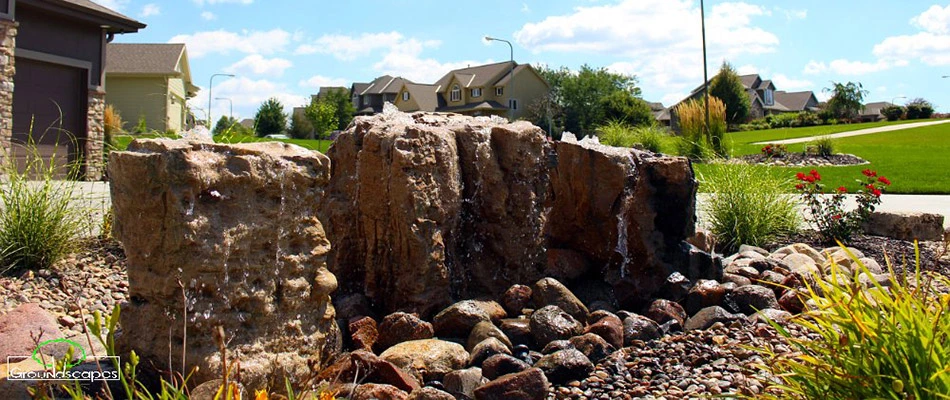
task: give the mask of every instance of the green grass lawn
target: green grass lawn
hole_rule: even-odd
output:
[[[950,173],[947,172],[950,167],[950,124],[946,124],[836,139],[836,152],[854,154],[869,161],[870,165],[818,168],[826,188],[835,188],[842,185],[852,190],[857,189],[855,180],[861,177],[861,171],[866,168],[874,169],[881,175],[887,176],[893,183],[887,193],[912,194],[950,194]],[[733,143],[733,155],[753,154],[760,151],[759,146],[737,143]],[[793,168],[772,167],[790,175],[807,169],[801,167]],[[712,173],[715,169],[703,164],[695,164],[697,173]],[[788,145],[789,152],[802,152],[805,144]]]
[[[772,140],[776,141],[781,140],[824,135],[877,127],[918,122],[926,122],[929,120],[912,120],[908,121],[887,121],[866,123],[830,125],[796,128],[783,128],[764,130],[728,133],[727,136],[733,143],[748,143],[763,142]]]
[[[259,142],[276,141],[294,144],[308,149],[317,151],[322,153],[326,153],[332,141],[328,140],[287,139],[270,139],[251,136],[235,136],[219,142],[230,143],[242,143]],[[125,150],[132,140],[142,138],[151,138],[168,137],[164,135],[152,134],[143,134],[139,135],[117,135],[114,139],[116,145],[114,150]]]

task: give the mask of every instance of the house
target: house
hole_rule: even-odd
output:
[[[774,102],[773,106],[769,108],[769,114],[773,114],[781,112],[798,112],[805,111],[816,112],[820,111],[820,104],[816,97],[812,91],[791,92],[779,91],[774,91]]]
[[[371,82],[367,83],[353,83],[350,90],[352,101],[357,115],[370,115],[382,112],[384,102],[393,103],[403,84],[412,82],[403,78],[385,75],[375,79]]]
[[[449,72],[432,85],[422,85],[409,82],[403,84],[394,104],[402,111],[429,111],[452,112],[475,116],[486,115],[511,116],[514,120],[523,117],[527,112],[528,106],[544,96],[550,91],[550,86],[531,65],[509,62],[503,62],[453,70]]]
[[[857,120],[861,122],[875,122],[884,120],[883,109],[895,105],[889,102],[872,102],[864,105],[864,108],[858,113]]]
[[[185,102],[196,95],[198,89],[192,82],[186,47],[182,44],[156,44],[110,43],[107,48],[106,67],[106,103],[113,106],[128,124],[134,125],[143,118],[148,130],[162,132],[187,130],[188,110]]]
[[[103,173],[103,148],[105,97],[104,75],[107,45],[117,34],[132,33],[144,28],[144,24],[88,0],[0,0],[0,106],[0,141],[12,157],[21,160],[25,155],[24,143],[34,142],[41,156],[48,161],[52,158],[62,165],[67,161],[80,164],[82,177],[91,180],[100,179]]]

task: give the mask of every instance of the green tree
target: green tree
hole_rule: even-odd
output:
[[[709,96],[718,98],[725,103],[726,109],[726,119],[727,123],[735,125],[741,124],[746,122],[748,118],[750,110],[750,101],[748,96],[739,76],[729,63],[724,62],[719,72],[711,81],[709,87]]]
[[[331,130],[342,130],[346,129],[354,117],[356,110],[350,98],[349,91],[345,90],[332,90],[325,93],[324,100],[325,100],[334,107],[334,113],[336,117],[336,126]]]
[[[613,117],[633,124],[643,120],[643,107],[638,107],[635,100],[639,100],[641,92],[637,85],[637,79],[633,76],[609,72],[604,68],[596,69],[584,64],[577,73],[564,67],[558,69],[540,68],[539,72],[551,86],[551,102],[556,105],[557,115],[553,115],[551,119],[566,130],[579,135],[595,135],[597,127],[605,124]]]
[[[863,85],[860,83],[849,82],[845,84],[836,82],[832,82],[832,87],[823,89],[827,93],[831,93],[831,96],[827,103],[827,110],[838,119],[852,119],[856,117],[860,111],[864,108],[863,104],[864,96],[868,94],[868,91],[863,89]]]
[[[212,135],[216,136],[227,132],[234,133],[233,131],[235,127],[240,125],[236,119],[226,116],[222,116],[216,123],[212,131]]]
[[[311,124],[318,139],[324,139],[328,137],[330,133],[339,126],[338,113],[339,107],[328,96],[320,99],[312,100],[305,111],[305,115]]]
[[[606,121],[621,121],[631,126],[647,126],[652,125],[655,119],[649,105],[646,101],[636,97],[625,91],[614,91],[601,99],[600,106],[603,110]]]
[[[934,111],[932,104],[928,101],[922,98],[916,98],[907,103],[906,108],[907,118],[908,120],[919,119],[930,119]]]
[[[284,112],[283,106],[277,98],[270,98],[261,105],[255,116],[256,136],[263,137],[272,134],[278,134],[282,132],[286,129],[287,121],[287,116]]]
[[[309,139],[314,132],[313,124],[310,121],[305,112],[301,113],[295,112],[291,114],[290,134],[293,138],[302,139]]]

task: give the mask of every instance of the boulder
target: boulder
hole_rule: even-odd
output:
[[[470,354],[468,365],[473,366],[481,366],[484,360],[496,354],[511,354],[509,347],[508,347],[498,339],[494,337],[490,337],[475,345]]]
[[[480,322],[491,322],[491,316],[473,300],[466,300],[454,304],[446,308],[433,317],[433,325],[436,335],[443,337],[467,338],[471,332],[472,328]]]
[[[618,349],[623,347],[623,322],[616,315],[610,314],[604,316],[595,322],[585,328],[584,333],[590,333],[597,334],[614,347]]]
[[[429,339],[434,337],[434,331],[432,324],[421,319],[417,315],[401,312],[396,312],[383,318],[378,328],[379,332],[379,337],[377,343],[377,348],[382,351],[392,346],[402,342],[414,340]]]
[[[768,308],[780,308],[773,289],[757,285],[741,286],[731,293],[727,295],[724,301],[726,308],[733,312],[750,315],[760,310]]]
[[[527,345],[532,346],[534,343],[534,339],[531,332],[530,320],[526,318],[509,318],[501,321],[500,328],[505,335],[514,345]]]
[[[389,362],[381,359],[372,353],[364,350],[358,350],[339,357],[328,367],[319,372],[314,379],[315,383],[320,381],[345,383],[352,382],[361,382],[387,384],[406,391],[411,391],[420,387],[420,382],[408,373]]]
[[[590,267],[590,263],[582,253],[568,249],[552,249],[547,249],[547,266],[545,272],[546,276],[555,278],[561,280],[568,280],[575,279],[587,272]]]
[[[474,391],[475,399],[480,400],[545,400],[550,384],[543,371],[537,368],[531,368],[523,371],[502,376],[481,386]]]
[[[582,323],[578,322],[574,317],[560,309],[558,306],[551,305],[542,308],[534,312],[530,318],[530,330],[536,344],[541,348],[551,341],[568,339],[581,333],[584,327]]]
[[[882,236],[909,241],[917,240],[922,241],[943,241],[944,227],[944,216],[939,214],[915,212],[890,212],[874,211],[863,226],[864,230],[868,234]]]
[[[481,321],[473,327],[466,343],[466,348],[470,351],[479,343],[490,337],[496,338],[509,349],[513,347],[513,345],[503,331],[489,321]]]
[[[400,343],[391,347],[382,353],[379,358],[392,363],[398,367],[411,372],[415,375],[421,377],[424,382],[435,380],[441,380],[445,374],[454,370],[464,368],[468,362],[469,354],[461,344],[434,339],[425,339]]]
[[[409,394],[393,386],[384,384],[369,383],[365,383],[357,386],[349,398],[352,400],[375,400],[379,399],[398,400],[404,400],[408,399]]]
[[[685,321],[688,316],[682,306],[678,303],[668,300],[662,299],[658,299],[653,301],[644,315],[659,324],[667,323],[666,322],[674,319],[681,327],[685,322]]]
[[[591,333],[573,337],[570,341],[574,348],[581,352],[593,362],[596,363],[607,357],[610,354],[617,348],[608,343],[608,342],[598,335]]]
[[[531,306],[532,298],[533,295],[531,287],[523,285],[517,284],[512,286],[503,293],[501,298],[501,302],[508,314],[513,316],[520,314],[522,310]]]
[[[690,290],[687,296],[685,311],[690,315],[694,314],[700,310],[707,307],[721,305],[727,291],[716,280],[699,280]]]
[[[648,318],[636,314],[632,314],[623,320],[623,326],[624,346],[630,346],[635,341],[647,341],[659,338],[661,334],[659,326],[656,322]]]
[[[482,363],[482,372],[485,377],[491,380],[507,374],[520,372],[531,368],[531,366],[523,361],[511,355],[505,354],[494,354]]]
[[[430,386],[428,386],[412,391],[409,395],[408,400],[456,400],[454,396],[444,391]]]
[[[689,318],[684,326],[685,331],[696,330],[703,330],[707,329],[717,322],[720,322],[725,324],[742,319],[742,315],[733,314],[721,307],[717,306],[711,306],[701,310]]]
[[[580,321],[585,321],[587,317],[588,309],[570,290],[557,280],[552,278],[544,278],[535,283],[532,289],[532,296],[536,307],[540,308],[551,305],[556,306],[576,319]]]
[[[580,380],[586,378],[594,369],[593,363],[581,351],[574,349],[565,349],[544,356],[535,363],[535,367],[540,368],[552,383],[563,384],[575,380]]]
[[[331,164],[326,156],[294,145],[274,142],[226,145],[161,139],[132,141],[127,151],[110,153],[109,172],[115,223],[113,232],[123,246],[128,260],[129,302],[124,304],[120,319],[123,330],[118,345],[122,353],[134,349],[145,364],[186,366],[188,375],[192,367],[199,367],[191,379],[199,383],[218,377],[222,364],[213,332],[220,326],[229,339],[229,354],[239,357],[242,381],[251,390],[265,387],[267,382],[300,381],[310,373],[310,366],[319,368],[339,350],[341,337],[329,295],[337,288],[337,280],[325,264],[330,245],[317,213],[326,196]],[[181,359],[186,328],[187,334],[186,360]]]
[[[42,342],[63,338],[56,319],[38,304],[34,303],[25,303],[0,316],[0,360],[4,363],[10,362],[17,363],[30,358],[37,345],[33,338],[38,338]],[[44,355],[58,358],[63,356],[68,349],[68,344],[53,344],[42,347]],[[82,344],[87,340],[83,339],[76,342]],[[14,358],[8,361],[8,357]],[[87,345],[82,346],[88,349]]]

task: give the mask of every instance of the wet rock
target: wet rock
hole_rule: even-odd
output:
[[[333,364],[319,372],[316,376],[315,381],[340,382],[366,382],[387,384],[408,392],[421,387],[418,379],[391,363],[381,359],[372,353],[364,350],[358,350],[351,353],[338,357]]]
[[[115,222],[113,233],[122,243],[127,257],[129,292],[121,314],[123,332],[117,343],[122,353],[134,349],[146,364],[186,366],[185,374],[198,367],[191,380],[199,382],[217,378],[221,369],[220,353],[213,334],[220,325],[230,341],[229,351],[240,361],[242,382],[251,390],[267,386],[267,382],[300,381],[309,374],[308,362],[318,368],[339,350],[341,337],[329,295],[337,289],[337,279],[325,264],[330,245],[317,214],[325,199],[330,177],[330,162],[326,156],[297,146],[276,142],[237,144],[232,145],[168,140],[136,140],[123,152],[113,152],[108,166]],[[183,315],[181,282],[190,299],[189,315]],[[187,325],[187,352],[181,351]]]
[[[686,297],[691,286],[690,280],[682,274],[678,272],[674,272],[668,276],[660,293],[660,297],[676,301],[680,301]]]
[[[749,318],[759,322],[767,323],[772,322],[783,324],[792,318],[792,314],[787,311],[769,308],[758,311]]]
[[[590,333],[579,336],[576,336],[570,339],[570,344],[579,351],[580,351],[592,361],[596,364],[613,352],[618,347],[614,347],[601,337],[598,335]]]
[[[465,369],[453,371],[445,375],[444,382],[446,392],[469,399],[474,398],[474,389],[489,381],[482,376],[482,369],[477,367],[473,367]]]
[[[351,397],[352,400],[375,400],[379,399],[400,400],[408,399],[408,393],[393,386],[384,384],[368,383],[357,385]]]
[[[786,289],[782,287],[782,283],[786,280],[786,276],[776,272],[770,270],[766,270],[761,272],[758,279],[758,283],[763,286],[772,289],[776,296],[777,297],[781,295],[784,291]]]
[[[659,299],[653,301],[644,315],[660,325],[668,321],[673,320],[677,321],[681,326],[684,324],[687,317],[685,310],[680,304],[669,300]]]
[[[517,284],[512,286],[503,293],[501,299],[502,304],[509,315],[518,315],[521,311],[523,309],[530,307],[532,300],[532,289],[528,286]]]
[[[491,321],[495,323],[499,322],[502,319],[507,317],[507,313],[503,306],[499,303],[493,300],[480,299],[476,299],[471,301],[473,301],[475,305],[482,309],[485,313],[489,315]]]
[[[707,329],[717,322],[720,323],[727,324],[742,319],[744,316],[733,314],[720,306],[711,306],[701,310],[689,318],[684,326],[685,331],[698,330],[703,330]]]
[[[724,304],[727,309],[733,312],[750,315],[759,310],[770,308],[778,308],[779,305],[774,292],[769,288],[757,285],[750,285],[740,287],[725,297]]]
[[[690,290],[687,296],[685,309],[687,313],[691,315],[706,307],[721,305],[727,291],[717,281],[711,280],[699,280]]]
[[[454,396],[442,390],[437,389],[433,387],[428,386],[412,391],[409,395],[408,400],[456,400]]]
[[[547,344],[541,351],[542,354],[550,354],[557,351],[567,349],[571,349],[575,348],[573,344],[568,340],[556,340]]]
[[[633,314],[623,320],[623,326],[624,346],[630,346],[635,341],[647,341],[658,338],[661,336],[658,324],[654,321],[643,316]]]
[[[492,380],[507,374],[520,372],[531,368],[531,365],[513,356],[505,354],[496,354],[486,359],[482,364],[482,374],[488,379]]]
[[[481,366],[484,360],[495,354],[511,354],[510,348],[496,338],[490,337],[474,346],[467,364],[473,366]]]
[[[465,367],[469,358],[469,354],[460,344],[434,339],[426,339],[400,343],[388,349],[379,356],[380,359],[391,362],[398,367],[411,372],[415,375],[421,377],[422,381],[441,380],[446,373]]]
[[[384,350],[394,345],[406,341],[434,338],[434,330],[431,323],[422,320],[417,315],[401,312],[397,312],[386,316],[379,324],[379,337],[377,343],[378,350]]]
[[[739,275],[728,273],[723,273],[722,280],[723,283],[734,283],[738,287],[747,286],[752,284],[750,279]]]
[[[544,278],[535,283],[532,289],[532,296],[535,306],[539,308],[552,305],[557,307],[571,315],[574,319],[582,321],[586,320],[588,311],[586,306],[565,286],[555,279],[551,278]]]
[[[770,258],[764,258],[762,259],[757,259],[750,262],[749,266],[759,271],[760,273],[764,271],[773,271],[777,269],[789,270],[788,264],[783,261]]]
[[[623,322],[616,315],[608,314],[599,319],[585,328],[584,333],[591,333],[596,334],[603,338],[606,342],[619,349],[619,348],[623,347]]]
[[[490,322],[492,317],[481,307],[472,300],[466,300],[453,304],[440,312],[433,318],[433,325],[435,332],[438,336],[445,337],[467,338],[474,326],[480,322],[486,321]]]
[[[540,368],[551,382],[557,384],[585,378],[594,370],[594,365],[583,353],[575,349],[565,349],[544,356],[535,363],[535,367]]]
[[[466,348],[470,351],[479,343],[490,337],[494,337],[503,343],[509,350],[513,345],[504,332],[489,321],[481,321],[473,327],[466,343]]]
[[[796,314],[801,313],[804,308],[804,303],[807,298],[804,292],[797,290],[789,290],[784,293],[778,301],[780,308],[791,313]]]
[[[475,399],[480,400],[542,400],[546,397],[550,384],[543,371],[537,368],[531,368],[524,371],[502,376],[481,386],[474,391]]]
[[[375,344],[379,336],[376,321],[370,317],[354,318],[348,325],[348,330],[350,334],[351,343],[353,344],[354,348],[366,350],[372,352]]]
[[[530,318],[530,330],[535,343],[539,346],[543,346],[552,341],[557,340],[568,339],[581,333],[583,329],[583,325],[570,315],[562,310],[558,306],[550,305],[542,308],[534,312]]]
[[[360,293],[356,293],[338,297],[334,296],[333,303],[337,313],[337,317],[346,322],[355,317],[365,316],[376,317],[373,311],[368,298]]]
[[[565,249],[552,249],[547,249],[547,265],[545,275],[560,280],[568,280],[575,279],[586,273],[590,266],[589,262],[584,255],[576,251]]]
[[[518,318],[516,319],[505,319],[501,321],[500,328],[504,334],[508,337],[512,344],[517,345],[524,345],[533,346],[534,342],[533,336],[531,332],[530,320],[526,318]]]

